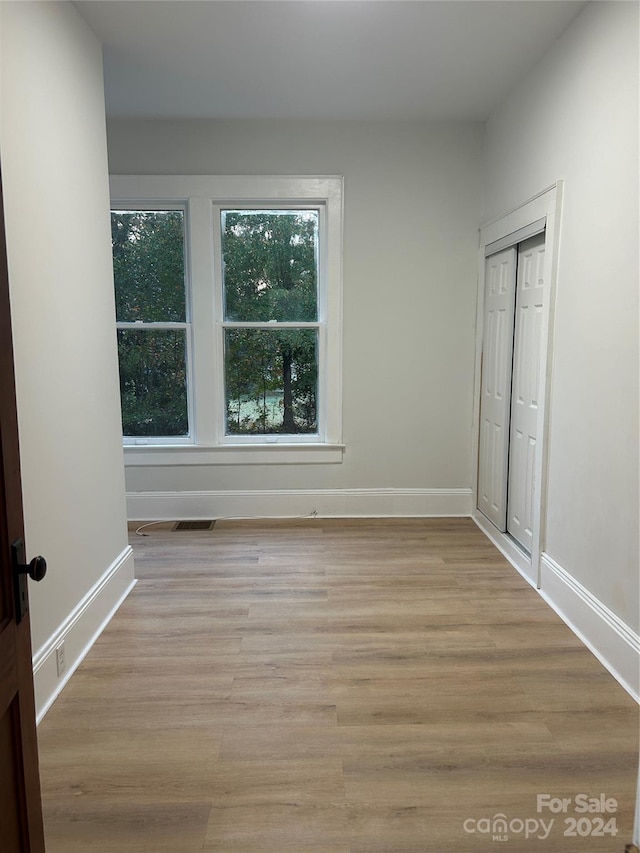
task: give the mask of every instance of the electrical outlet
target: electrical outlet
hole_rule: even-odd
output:
[[[58,677],[62,676],[66,669],[65,646],[64,641],[57,646],[55,650],[56,654],[56,658],[57,670]]]

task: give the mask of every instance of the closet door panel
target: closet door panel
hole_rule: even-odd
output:
[[[485,261],[485,286],[480,413],[479,455],[478,466],[478,509],[502,531],[506,531],[507,501],[507,469],[511,396],[514,308],[517,253],[515,246],[491,256]]]
[[[530,554],[532,546],[534,475],[534,464],[537,441],[543,311],[545,243],[543,233],[519,245],[518,250],[514,345],[511,402],[511,418],[509,450],[508,505],[507,529],[511,536]]]

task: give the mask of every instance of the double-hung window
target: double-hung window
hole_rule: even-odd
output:
[[[126,443],[188,442],[190,433],[189,366],[190,341],[185,274],[185,212],[183,207],[141,208],[113,209],[111,215],[112,242],[123,432]]]
[[[216,234],[220,239],[218,256],[222,265],[221,276],[223,350],[221,360],[224,364],[225,416],[224,432],[227,437],[246,437],[254,440],[269,436],[317,436],[319,431],[318,402],[318,362],[321,326],[318,319],[319,225],[320,208],[296,208],[289,205],[284,207],[237,209],[215,206]]]
[[[125,458],[129,464],[203,464],[340,461],[342,457],[341,430],[341,282],[342,178],[327,177],[112,176],[112,234]]]

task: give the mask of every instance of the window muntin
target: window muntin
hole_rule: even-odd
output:
[[[185,229],[185,209],[168,209],[114,208],[111,213],[112,243],[123,433],[125,440],[188,438],[190,432],[188,382],[189,348],[189,325],[187,321]]]

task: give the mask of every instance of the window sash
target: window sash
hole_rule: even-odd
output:
[[[111,202],[110,208],[112,213],[141,212],[165,212],[178,211],[182,213],[183,240],[183,266],[184,288],[184,312],[185,320],[176,322],[190,322],[190,289],[189,285],[190,279],[188,237],[189,227],[187,202],[158,202],[154,203],[133,201],[124,201],[115,200]],[[125,323],[130,322],[134,323],[139,322],[147,323],[163,321],[133,321],[120,320],[116,322]]]
[[[315,292],[316,314],[315,319],[308,322],[316,322],[320,318],[319,309],[323,270],[320,260],[321,246],[325,240],[323,231],[325,222],[324,205],[315,204],[280,204],[276,203],[226,204],[218,204],[214,202],[214,222],[218,227],[215,249],[219,263],[216,268],[220,275],[220,279],[222,312],[219,316],[223,321],[227,321],[225,299],[226,273],[222,246],[223,240],[223,228],[224,214],[238,212],[263,212],[280,211],[289,213],[302,212],[314,212],[317,216],[317,238],[315,246],[315,263],[316,283]],[[252,321],[239,319],[231,322],[247,323]],[[306,322],[300,319],[290,322]]]
[[[316,329],[326,325],[318,321],[301,322],[287,321],[247,322],[230,321],[222,321],[218,324],[225,329],[262,329],[266,330],[283,329]]]
[[[191,322],[173,321],[164,322],[162,321],[155,321],[151,322],[137,321],[129,322],[119,321],[115,324],[117,329],[130,329],[134,330],[139,329],[166,329],[170,330],[175,329],[183,329],[188,330],[191,326]]]
[[[180,436],[168,436],[164,435],[150,436],[131,436],[123,434],[123,446],[168,445],[194,445],[196,440],[194,428],[194,391],[192,378],[194,373],[193,368],[193,350],[192,331],[190,323],[172,322],[165,323],[157,322],[150,323],[136,322],[116,322],[116,330],[149,331],[176,330],[185,332],[185,355],[187,418],[188,430],[186,435]]]

